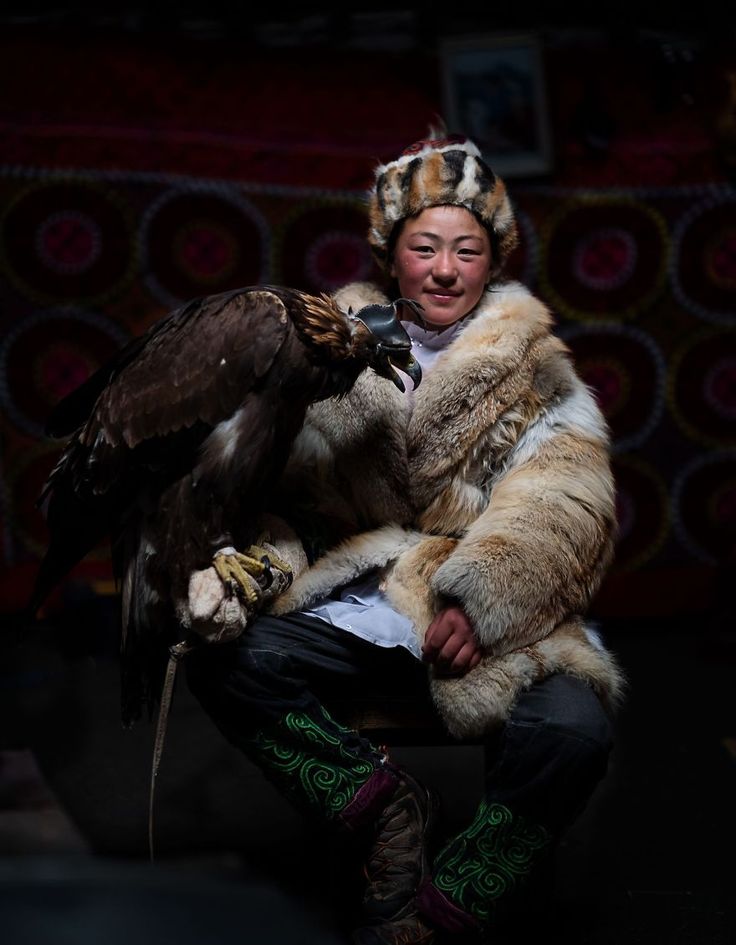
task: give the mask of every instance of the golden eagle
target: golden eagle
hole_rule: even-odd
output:
[[[408,374],[416,387],[422,375],[411,353],[411,341],[396,316],[399,303],[419,307],[409,299],[343,313],[330,298],[283,287],[255,286],[194,300],[155,323],[147,333],[134,340],[55,408],[46,427],[50,437],[72,436],[44,487],[40,501],[48,500],[49,547],[40,567],[30,605],[34,614],[58,581],[106,535],[111,537],[115,571],[123,591],[123,641],[134,650],[146,635],[162,635],[162,619],[170,634],[174,601],[185,598],[191,573],[210,567],[218,550],[248,548],[256,539],[255,526],[283,469],[311,402],[347,393],[366,366],[405,389],[392,364]],[[136,717],[136,701],[154,698],[146,685],[136,696],[124,695],[124,716]],[[229,580],[228,554],[217,556],[218,573]],[[140,669],[152,655],[148,650],[132,656]],[[254,560],[254,574],[260,574],[268,562]],[[233,560],[235,577],[244,557]]]

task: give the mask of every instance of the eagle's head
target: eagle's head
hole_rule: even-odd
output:
[[[312,352],[312,356],[328,363],[335,378],[340,377],[343,384],[343,394],[350,388],[361,370],[368,366],[381,376],[390,380],[404,393],[405,387],[395,368],[407,373],[416,389],[421,380],[421,367],[411,353],[411,339],[399,321],[397,310],[401,304],[406,305],[421,317],[421,306],[413,300],[401,299],[385,305],[371,304],[356,311],[343,312],[332,298],[323,294],[318,297],[299,292],[297,296],[300,304],[293,311],[297,330]]]
[[[349,309],[348,318],[356,324],[356,341],[364,351],[367,362],[377,374],[390,380],[404,393],[405,386],[395,367],[409,376],[416,390],[422,378],[421,366],[411,353],[411,339],[398,319],[397,310],[400,305],[404,304],[416,311],[422,308],[416,301],[405,299],[400,299],[387,305],[371,304],[355,312]]]

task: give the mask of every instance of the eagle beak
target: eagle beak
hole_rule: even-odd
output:
[[[415,390],[422,381],[422,372],[420,364],[411,353],[411,349],[402,349],[388,350],[384,347],[382,352],[381,365],[381,373],[395,384],[402,393],[406,390],[403,380],[394,368],[394,366],[407,375],[411,380]]]
[[[404,393],[405,385],[395,370],[394,366],[408,375],[412,381],[415,390],[422,378],[421,367],[411,353],[411,339],[397,317],[397,303],[387,305],[371,304],[362,308],[356,313],[349,313],[349,317],[354,321],[361,322],[364,328],[370,333],[375,344],[370,360],[371,365],[378,374],[390,380]],[[418,304],[412,300],[400,299],[399,302],[415,310]]]

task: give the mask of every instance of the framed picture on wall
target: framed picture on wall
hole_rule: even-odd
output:
[[[504,178],[542,175],[551,171],[551,146],[540,43],[533,34],[509,35],[492,35],[478,37],[456,38],[443,42],[440,49],[443,84],[444,115],[449,131],[465,134],[476,142],[490,166]]]

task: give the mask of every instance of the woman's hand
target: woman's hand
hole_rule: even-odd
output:
[[[435,617],[426,632],[423,647],[423,660],[433,664],[438,674],[447,675],[463,675],[480,662],[482,651],[466,613],[456,604],[442,609]]]

